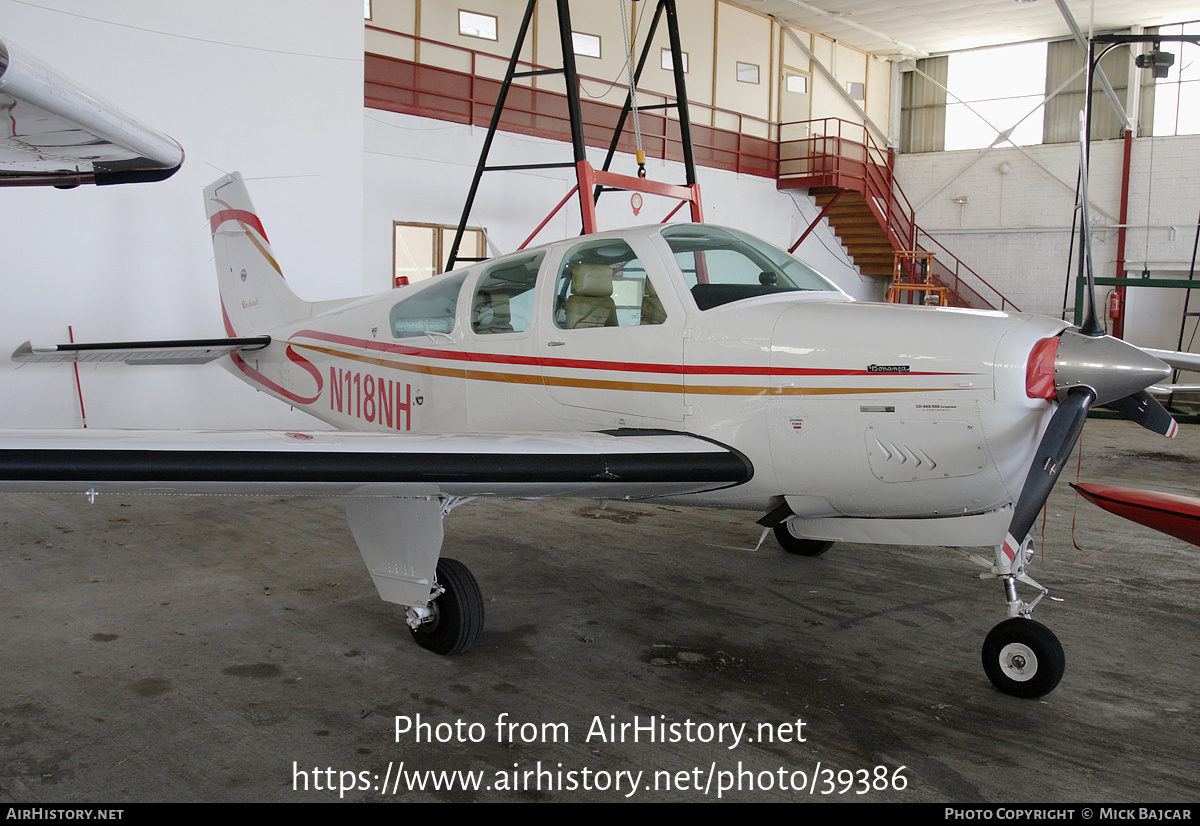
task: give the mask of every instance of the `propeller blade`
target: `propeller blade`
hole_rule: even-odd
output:
[[[1017,502],[1003,548],[1010,559],[1014,558],[1021,544],[1029,533],[1039,513],[1044,505],[1067,459],[1077,443],[1091,405],[1096,397],[1091,388],[1076,388],[1059,404],[1043,436]]]
[[[1145,390],[1138,392],[1107,403],[1124,417],[1154,432],[1173,439],[1179,427],[1164,407]]]

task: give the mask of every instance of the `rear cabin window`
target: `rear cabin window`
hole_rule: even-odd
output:
[[[656,291],[642,264],[628,244],[618,238],[582,243],[572,249],[565,258],[555,283],[554,317],[556,326],[562,329],[641,326],[662,324],[667,316]]]
[[[813,268],[780,249],[752,236],[730,229],[705,225],[681,224],[663,229],[662,236],[669,246],[699,309],[705,310],[735,301],[758,296],[797,291],[838,291],[836,287]]]
[[[485,271],[476,288],[472,303],[471,329],[478,334],[495,334],[527,331],[532,323],[534,300],[534,290],[539,269],[545,252],[539,253],[515,260],[508,260],[494,265]]]
[[[404,298],[393,306],[389,315],[390,328],[394,338],[401,338],[420,336],[427,332],[449,333],[454,330],[458,297],[469,270],[433,277],[416,293]]]

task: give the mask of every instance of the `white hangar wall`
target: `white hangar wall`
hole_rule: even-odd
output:
[[[1071,232],[1079,158],[1077,144],[995,149],[981,156],[978,150],[897,155],[897,177],[914,206],[933,196],[917,213],[917,224],[1025,311],[1060,317],[1067,277],[1068,257],[1072,260],[1068,309],[1073,308],[1077,254],[1071,255]],[[1132,150],[1126,248],[1127,268],[1136,279],[1145,267],[1153,278],[1187,278],[1200,206],[1195,182],[1200,179],[1200,135],[1134,139]],[[1100,277],[1116,276],[1123,141],[1112,140],[1093,143],[1090,180],[1095,274]],[[1127,291],[1126,338],[1140,346],[1177,349],[1185,292],[1177,289],[1132,288]],[[1110,288],[1097,288],[1097,300],[1103,302]],[[942,190],[943,184],[965,167],[966,171]],[[1191,310],[1200,310],[1200,295],[1194,296]]]
[[[487,130],[368,108],[364,118],[364,263],[371,292],[386,289],[391,279],[393,221],[457,226]],[[705,221],[744,230],[787,249],[819,213],[819,209],[804,192],[785,193],[777,189],[775,180],[702,167],[696,167]],[[544,169],[484,173],[469,224],[486,229],[492,255],[515,251],[576,183],[573,170]],[[860,277],[826,223],[822,223],[795,253],[859,300],[880,300],[883,288],[879,279]],[[677,205],[675,200],[646,195],[640,213],[633,214],[629,192],[608,192],[598,201],[598,222],[602,231],[659,222]],[[489,157],[489,165],[572,160],[572,149],[568,143],[498,132]],[[580,212],[575,197],[535,237],[531,245],[559,240],[580,233]],[[683,164],[648,158],[648,176],[657,182],[684,183]],[[626,154],[615,159],[612,171],[635,176],[637,162]],[[597,169],[603,164],[604,150],[588,148],[588,158]],[[689,220],[686,206],[674,215],[673,221]]]
[[[319,0],[219,0],[197,5],[134,0],[111,0],[103,4],[57,3],[64,11],[0,0],[0,35],[137,118],[177,139],[187,153],[183,167],[167,182],[69,190],[7,188],[1,191],[4,301],[0,302],[0,427],[79,427],[81,423],[72,367],[31,365],[18,369],[6,358],[22,341],[65,342],[70,324],[77,340],[186,338],[224,335],[201,189],[227,171],[242,171],[288,281],[302,297],[314,300],[362,293],[362,138],[363,38],[360,6]],[[81,366],[88,427],[195,428],[310,426],[316,421],[256,392],[215,365],[192,367]]]

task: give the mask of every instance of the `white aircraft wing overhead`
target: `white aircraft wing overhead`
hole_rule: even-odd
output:
[[[1200,354],[1183,351],[1171,351],[1146,348],[1141,348],[1147,353],[1155,357],[1176,369],[1192,371],[1200,371]]]
[[[269,335],[251,337],[103,343],[78,343],[36,346],[27,341],[18,347],[11,356],[13,362],[24,363],[101,362],[124,362],[131,365],[203,364],[238,351],[250,351],[266,347],[272,341]]]
[[[1141,348],[1147,353],[1157,358],[1178,371],[1193,372],[1200,372],[1200,354],[1183,351],[1173,351],[1145,348]],[[1200,385],[1194,382],[1188,383],[1160,383],[1147,388],[1147,392],[1155,396],[1170,396],[1178,394],[1191,394],[1200,393]]]
[[[0,186],[51,185],[66,188],[84,183],[107,184],[163,180],[175,172],[183,162],[184,151],[173,139],[148,127],[44,65],[9,41],[0,40],[0,109],[4,116],[0,131]]]
[[[753,468],[743,455],[717,442],[677,432],[642,430],[546,434],[450,434],[318,431],[305,432],[253,431],[236,432],[0,430],[0,491],[174,494],[234,494],[257,493],[356,496],[572,496],[606,498],[665,496],[719,489],[749,481]]]

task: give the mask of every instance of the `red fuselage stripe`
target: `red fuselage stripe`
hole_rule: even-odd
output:
[[[312,330],[302,330],[293,335],[292,342],[301,337],[402,356],[446,360],[556,368],[687,375],[790,376],[878,376],[883,374],[862,369],[796,368],[753,366],[660,364],[605,361],[599,360],[550,358],[456,351],[452,352],[365,340]],[[961,373],[927,372],[913,371],[891,375],[923,376],[969,375]]]

